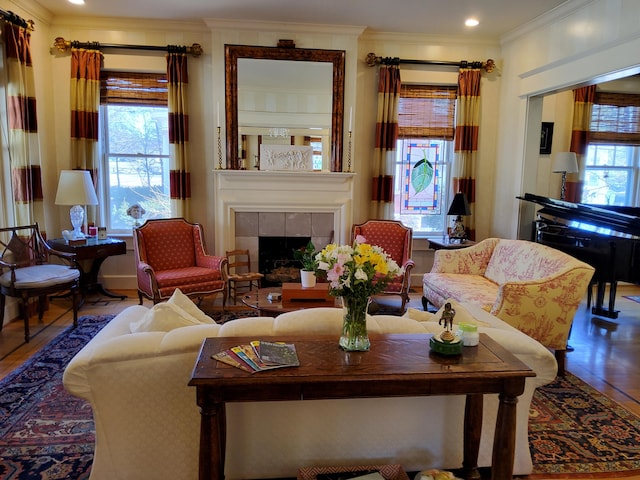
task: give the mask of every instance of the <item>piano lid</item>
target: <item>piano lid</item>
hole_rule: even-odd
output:
[[[525,193],[525,197],[515,197],[519,199],[536,203],[545,207],[537,213],[550,215],[570,221],[567,225],[574,228],[603,235],[640,237],[640,216],[609,209],[605,206],[595,206],[571,202]],[[626,209],[627,213],[635,211],[634,209]],[[640,214],[640,209],[636,211]]]

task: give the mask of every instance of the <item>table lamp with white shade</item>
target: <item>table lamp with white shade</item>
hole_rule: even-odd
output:
[[[72,239],[80,239],[85,238],[85,234],[80,230],[84,222],[84,205],[97,205],[98,201],[93,183],[89,172],[85,170],[62,170],[60,174],[57,192],[55,202],[56,205],[71,205],[70,214],[71,222],[73,226]]]
[[[574,173],[578,172],[577,155],[573,152],[560,152],[555,154],[552,165],[552,173],[562,173],[562,178],[560,200],[565,200],[566,188],[566,173]]]

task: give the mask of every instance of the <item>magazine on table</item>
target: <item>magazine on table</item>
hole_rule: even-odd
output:
[[[295,345],[290,343],[255,340],[248,344],[238,345],[217,353],[212,356],[213,359],[221,362],[252,373],[271,369],[298,366],[300,365],[296,350]]]

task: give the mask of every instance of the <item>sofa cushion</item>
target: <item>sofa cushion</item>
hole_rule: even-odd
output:
[[[495,302],[498,295],[499,286],[490,280],[480,275],[468,274],[446,273],[425,273],[423,283],[424,297],[431,299],[436,306],[443,306],[445,299],[454,298],[463,303],[469,303],[479,305],[483,308],[489,311]],[[440,304],[435,302],[436,298],[441,300]]]
[[[575,266],[567,262],[566,254],[557,250],[536,243],[532,249],[532,243],[520,240],[513,240],[501,239],[494,248],[493,253],[485,272],[485,277],[500,285],[516,281],[528,281],[534,279],[543,279],[566,271]]]

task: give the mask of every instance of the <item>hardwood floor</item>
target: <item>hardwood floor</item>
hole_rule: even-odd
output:
[[[620,311],[618,319],[609,319],[592,315],[586,305],[586,296],[575,317],[569,343],[574,350],[567,354],[567,370],[636,414],[640,416],[640,304],[624,297],[632,295],[640,296],[640,286],[622,284],[618,288],[615,307]],[[69,300],[52,300],[43,322],[39,323],[36,316],[31,319],[32,338],[28,344],[23,343],[24,330],[21,322],[15,321],[5,326],[0,333],[0,379],[24,362],[72,323]],[[127,300],[105,299],[89,299],[79,311],[79,315],[116,314],[128,306],[138,304],[136,291],[118,291],[128,296]],[[413,294],[410,306],[422,309],[420,294]],[[640,476],[623,477],[627,480],[640,480]],[[145,306],[151,306],[151,302],[145,301]],[[219,308],[215,304],[210,308]]]

